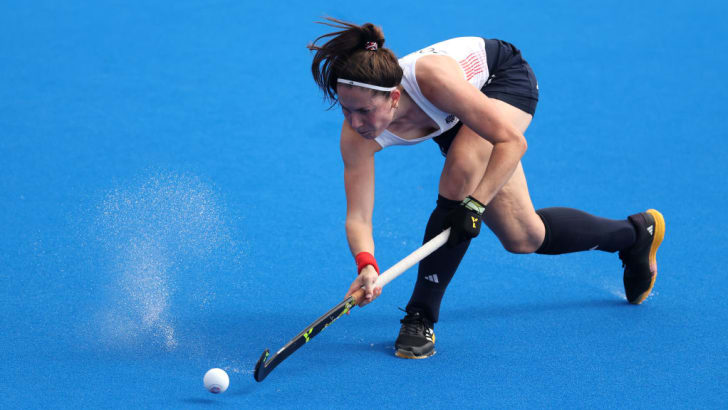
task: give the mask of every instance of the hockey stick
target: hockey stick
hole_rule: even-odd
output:
[[[363,287],[334,307],[308,326],[279,350],[268,360],[270,353],[267,348],[261,356],[256,365],[254,375],[256,381],[261,382],[277,366],[298,349],[347,312],[359,302],[364,295]],[[449,238],[450,228],[448,228],[387,270],[380,275],[374,285],[383,287],[395,278],[445,244]]]

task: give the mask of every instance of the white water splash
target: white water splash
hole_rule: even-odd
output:
[[[195,177],[172,174],[155,176],[128,189],[116,190],[106,195],[100,207],[100,215],[96,223],[96,235],[109,259],[109,282],[107,307],[101,312],[100,328],[102,339],[107,345],[133,349],[151,344],[168,351],[176,349],[179,345],[173,314],[175,293],[181,284],[188,281],[196,284],[195,292],[201,299],[200,306],[204,307],[216,295],[207,289],[204,276],[184,277],[205,270],[205,259],[221,247],[231,243],[216,196],[211,188]]]

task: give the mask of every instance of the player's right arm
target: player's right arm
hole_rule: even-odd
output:
[[[347,238],[353,257],[362,252],[367,252],[374,255],[374,242],[372,232],[372,218],[374,203],[374,182],[375,178],[374,165],[374,154],[382,148],[377,142],[364,138],[351,128],[347,121],[344,121],[341,133],[340,145],[341,153],[344,164],[344,176],[346,197],[347,201],[346,228]],[[364,268],[351,285],[346,295],[346,298],[360,288],[365,287],[365,299],[358,305],[363,306],[369,303],[381,293],[381,288],[375,289],[373,285],[379,275],[371,264]]]

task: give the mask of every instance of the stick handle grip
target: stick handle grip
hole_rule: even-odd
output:
[[[448,228],[442,232],[384,272],[380,275],[375,284],[375,286],[379,286],[383,287],[411,267],[416,264],[446,243],[449,237],[451,228]],[[363,289],[361,289],[359,291],[363,293]]]
[[[449,237],[451,228],[448,228],[397,263],[388,269],[380,275],[375,283],[375,287],[379,286],[383,287],[414,265],[416,264],[446,243]],[[354,304],[358,304],[364,298],[364,288],[360,288],[351,295],[354,300]]]
[[[356,305],[363,300],[365,291],[363,287],[362,287],[349,296],[353,299],[353,303]]]

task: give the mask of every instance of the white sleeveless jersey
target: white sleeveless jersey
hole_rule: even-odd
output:
[[[402,86],[415,103],[436,123],[439,129],[432,133],[423,137],[409,140],[402,138],[386,130],[374,139],[383,148],[392,145],[412,145],[433,138],[454,127],[460,121],[455,115],[441,111],[430,102],[422,93],[416,79],[415,70],[417,60],[423,56],[432,55],[448,55],[458,62],[464,74],[465,80],[478,89],[482,88],[489,76],[486,56],[484,39],[479,37],[460,37],[437,43],[399,59],[399,63],[403,70]]]

